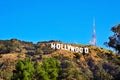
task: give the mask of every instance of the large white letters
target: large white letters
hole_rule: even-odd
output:
[[[75,47],[70,45],[57,43],[51,43],[51,48],[53,49],[57,49],[66,50],[78,53],[78,52],[81,53],[89,53],[89,49],[87,48],[83,48]]]
[[[56,45],[57,44],[52,43],[51,46],[51,48],[55,49]]]

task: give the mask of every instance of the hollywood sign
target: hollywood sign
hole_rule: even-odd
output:
[[[78,53],[89,53],[89,49],[87,48],[75,47],[71,45],[65,44],[55,43],[51,43],[51,48],[54,49],[58,49],[70,51]]]

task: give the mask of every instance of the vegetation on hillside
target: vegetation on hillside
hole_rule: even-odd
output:
[[[114,34],[113,35],[109,37],[109,42],[105,42],[106,45],[115,49],[117,53],[120,53],[120,24],[117,25],[112,27],[111,30]]]
[[[0,43],[0,79],[7,80],[51,80],[118,80],[120,77],[120,58],[119,54],[115,54],[114,52],[98,47],[86,45],[70,44],[73,46],[84,47],[88,47],[90,51],[89,52],[88,54],[76,53],[68,51],[62,50],[55,50],[50,48],[50,43],[54,42],[57,43],[63,43],[60,41],[53,41],[43,42],[39,42],[36,44],[31,43],[33,42],[29,42],[21,41],[16,39],[13,39],[9,40],[1,40]]]

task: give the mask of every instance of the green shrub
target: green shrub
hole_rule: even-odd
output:
[[[34,75],[34,65],[32,61],[31,63],[31,60],[27,58],[24,60],[22,60],[18,61],[15,67],[15,71],[14,69],[13,74],[12,80],[32,80]]]

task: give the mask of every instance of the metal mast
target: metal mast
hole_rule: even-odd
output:
[[[95,18],[93,18],[93,27],[92,40],[90,41],[90,45],[96,46],[96,37],[95,24]]]

